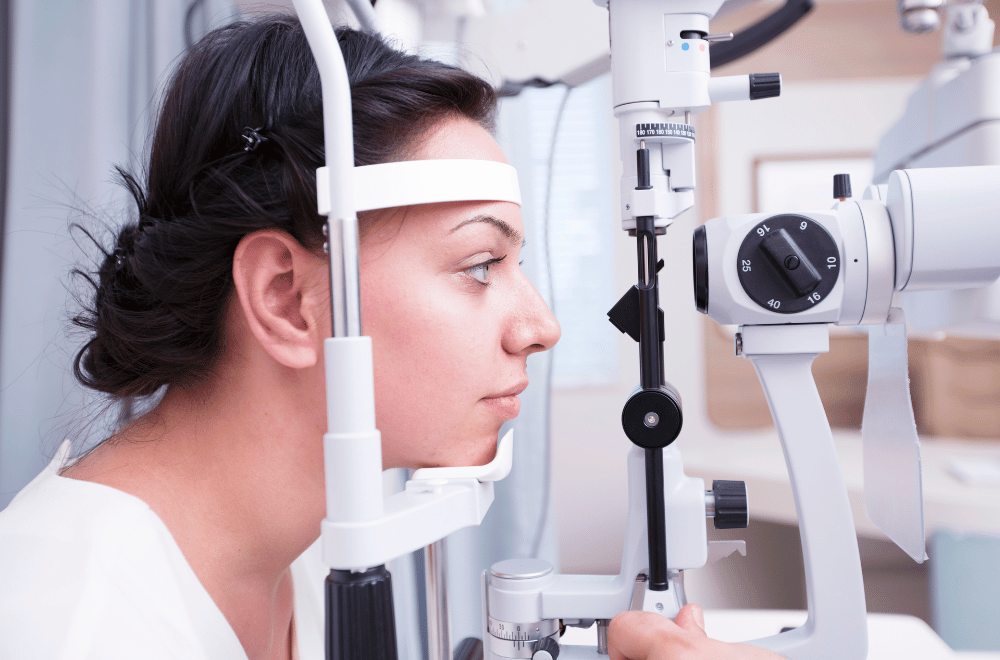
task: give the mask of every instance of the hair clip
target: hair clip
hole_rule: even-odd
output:
[[[125,263],[125,254],[123,249],[119,247],[114,250],[113,254],[115,258],[115,266],[116,272],[121,270]]]
[[[263,130],[263,127],[254,128],[248,127],[244,127],[241,137],[244,143],[244,151],[249,152],[255,151],[261,144],[268,141],[268,138],[261,135],[259,131]]]

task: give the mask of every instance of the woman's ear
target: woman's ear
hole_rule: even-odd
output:
[[[277,230],[263,230],[245,236],[236,247],[233,262],[233,277],[241,312],[252,335],[271,357],[284,366],[300,369],[314,366],[320,358],[325,327],[321,320],[328,305],[321,304],[326,298],[326,262],[308,251],[287,233]]]

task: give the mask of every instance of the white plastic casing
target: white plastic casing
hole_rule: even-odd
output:
[[[629,490],[629,504],[621,569],[617,576],[598,576],[558,574],[538,583],[537,591],[541,593],[541,619],[571,618],[594,619],[609,619],[630,608],[637,574],[648,568],[645,495],[645,462],[643,450],[633,447],[628,456]],[[699,568],[706,564],[708,557],[704,480],[684,475],[680,451],[672,446],[664,449],[664,491],[667,526],[667,566],[672,570]],[[518,598],[533,602],[532,598],[523,594]],[[491,599],[490,605],[492,617],[494,603]]]
[[[709,20],[722,4],[722,0],[703,2],[687,0],[614,0],[610,8],[610,23],[612,58],[613,105],[617,107],[627,103],[656,102],[665,110],[698,112],[707,109],[711,102],[708,91],[710,64],[708,44],[702,39],[682,40],[681,31],[699,31],[705,34],[709,33]]]
[[[487,592],[487,599],[489,616],[500,621],[523,624],[540,621],[545,618],[542,613],[542,591],[551,584],[555,576],[550,567],[547,574],[525,579],[506,579],[490,574],[489,579],[490,587]],[[541,565],[547,563],[540,560],[522,560],[503,562],[512,564],[520,563]]]
[[[838,245],[842,263],[837,282],[826,298],[810,308],[799,313],[783,314],[760,307],[743,289],[738,272],[738,252],[745,236],[760,222],[776,214],[753,214],[714,219],[706,223],[707,252],[709,256],[709,290],[708,315],[721,324],[750,325],[798,323],[835,323],[839,319],[844,298],[844,280],[851,272],[851,280],[860,282],[862,278],[853,276],[852,270],[862,263],[860,257],[857,265],[853,262],[855,247],[847,253],[835,210],[797,213],[825,227]],[[854,245],[857,241],[856,231],[852,236]]]
[[[621,216],[623,230],[635,229],[635,217],[653,214],[655,227],[665,227],[672,223],[672,219],[693,205],[695,181],[694,138],[684,136],[686,129],[682,119],[672,119],[654,103],[634,103],[614,109],[619,121],[623,173],[621,180]],[[649,151],[651,191],[635,191],[638,184],[636,154],[642,141]],[[660,135],[637,130],[637,126],[661,123],[682,124],[680,131],[670,130]]]
[[[715,77],[709,79],[708,83],[709,87],[709,95],[712,103],[726,101],[749,100],[750,96],[750,77],[746,75]]]
[[[836,323],[840,325],[876,324],[885,322],[891,305],[896,273],[896,245],[887,210],[881,202],[865,199],[860,201],[850,200],[836,204],[833,210],[795,213],[824,226],[837,243],[842,266],[835,286],[825,300],[802,312],[783,314],[761,307],[746,294],[739,279],[738,268],[738,251],[745,237],[757,224],[774,215],[756,214],[711,220],[705,224],[709,258],[709,294],[708,315],[720,323],[741,325],[770,325],[792,323]]]
[[[837,204],[838,216],[845,239],[845,252],[851,255],[845,286],[845,302],[838,325],[869,324],[883,324],[888,317],[892,301],[895,276],[895,256],[893,234],[888,214],[882,202],[864,200]],[[848,305],[858,297],[857,285],[863,274],[867,276],[863,311],[860,320],[856,316],[856,307]],[[860,227],[865,239],[864,250],[851,249],[854,244],[846,238],[857,231],[857,220],[860,216]]]
[[[749,642],[770,649],[791,660],[863,660],[867,654],[867,625],[864,586],[852,512],[831,432],[811,371],[812,362],[818,354],[829,350],[828,327],[821,324],[742,326],[743,353],[754,365],[765,393],[783,449],[794,496],[802,546],[809,616],[805,624],[792,631]]]
[[[325,366],[327,375],[327,411],[329,432],[324,435],[324,455],[327,478],[327,518],[334,521],[355,522],[376,520],[383,513],[381,436],[375,425],[372,343],[369,336],[329,338],[324,341]]]
[[[974,288],[988,285],[1000,277],[1000,166],[938,168],[893,171],[889,178],[886,205],[892,224],[895,241],[896,266],[895,289],[901,291]]]
[[[694,204],[695,171],[693,130],[687,134],[637,134],[636,125],[686,124],[685,113],[697,114],[711,105],[709,44],[701,38],[681,39],[681,31],[709,33],[709,20],[723,4],[722,0],[616,0],[609,5],[614,115],[619,119],[621,157],[623,168],[621,184],[621,214],[623,230],[634,229],[636,215],[653,215],[657,227],[667,227],[673,218]],[[636,185],[636,152],[642,138],[650,150],[651,184],[658,194],[631,201]],[[711,88],[722,98],[740,94],[738,82],[722,81]],[[642,209],[635,214],[635,205]]]

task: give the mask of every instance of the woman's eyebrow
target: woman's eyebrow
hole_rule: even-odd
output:
[[[449,233],[453,233],[463,227],[469,224],[479,222],[484,222],[494,226],[502,232],[506,238],[510,239],[510,243],[524,244],[524,240],[520,232],[504,221],[491,215],[479,215],[464,221],[452,228]]]

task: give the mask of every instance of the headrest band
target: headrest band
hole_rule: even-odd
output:
[[[356,212],[431,203],[466,201],[501,201],[522,204],[516,170],[510,165],[493,161],[461,159],[439,159],[395,162],[355,167],[353,171],[355,194],[354,204]],[[330,209],[328,172],[326,167],[317,170],[319,213],[327,215]]]

